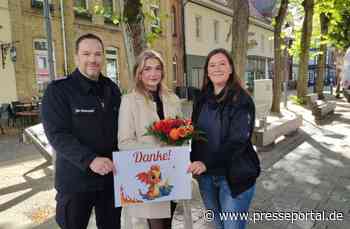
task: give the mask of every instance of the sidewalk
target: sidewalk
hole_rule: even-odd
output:
[[[326,211],[330,212],[334,210],[344,215],[344,221],[315,221],[297,220],[293,223],[289,220],[277,220],[271,219],[262,221],[255,223],[250,223],[249,229],[301,229],[349,228],[350,222],[350,128],[350,104],[342,100],[336,100],[337,104],[335,114],[331,119],[324,121],[324,125],[318,127],[315,123],[311,111],[292,104],[288,102],[288,109],[302,115],[304,119],[303,125],[298,134],[278,144],[271,150],[260,154],[262,159],[263,171],[257,185],[257,189],[255,199],[253,203],[252,212],[305,212],[309,210],[318,211]],[[301,213],[298,217],[304,217]]]
[[[263,152],[259,152],[262,164],[262,173],[257,184],[256,195],[253,202],[251,212],[302,211],[311,210],[336,210],[344,213],[344,221],[306,221],[298,220],[293,223],[286,220],[265,220],[254,223],[250,222],[248,229],[333,229],[349,228],[350,220],[350,104],[342,100],[337,100],[337,108],[334,117],[328,120],[321,126],[315,125],[310,111],[289,103],[288,107],[291,111],[303,114],[304,120],[303,126],[298,133],[283,140],[274,146]],[[55,192],[52,182],[52,168],[40,169],[29,174],[24,175],[27,171],[45,162],[32,145],[18,144],[18,135],[6,136],[0,136],[0,229],[51,229],[58,228],[54,222],[55,204],[54,200]],[[198,193],[193,201],[192,210],[195,229],[206,229],[210,228],[203,218],[201,209],[202,205]],[[178,208],[172,226],[177,229],[183,228],[182,221],[181,208]],[[90,229],[95,228],[92,222]]]

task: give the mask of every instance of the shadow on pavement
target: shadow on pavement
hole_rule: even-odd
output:
[[[28,189],[28,191],[8,201],[1,204],[0,205],[0,212],[8,209],[20,203],[25,200],[30,198],[34,195],[42,191],[45,191],[53,189],[53,173],[51,169],[47,168],[43,169],[45,176],[41,177],[42,178],[34,179],[32,178],[27,175],[23,175],[25,182],[7,187],[0,189],[0,196],[17,192]]]

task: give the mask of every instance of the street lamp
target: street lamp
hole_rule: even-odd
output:
[[[284,68],[284,79],[283,83],[284,97],[284,107],[287,108],[288,94],[288,87],[289,75],[292,74],[292,57],[290,57],[288,52],[288,48],[290,48],[292,44],[293,38],[292,39],[293,33],[293,26],[288,22],[287,22],[284,27],[284,29],[283,29],[286,34],[284,41],[285,42],[287,46],[285,50],[284,51],[284,63],[283,63],[285,67]],[[286,67],[289,65],[289,68]]]

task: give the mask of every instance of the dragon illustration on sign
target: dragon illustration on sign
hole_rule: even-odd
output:
[[[168,183],[168,179],[162,180],[162,176],[160,166],[156,164],[157,165],[152,165],[148,171],[139,173],[136,176],[138,180],[147,185],[148,185],[148,191],[144,194],[139,188],[139,193],[142,198],[146,200],[154,200],[154,199],[169,195],[174,186]]]

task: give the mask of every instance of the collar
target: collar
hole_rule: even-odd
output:
[[[136,100],[148,101],[147,100],[147,99],[144,95],[140,93],[135,89],[133,89],[131,93],[134,93],[135,95]],[[164,93],[160,93],[159,96],[162,102],[165,103],[169,100],[169,96],[168,94],[163,92]],[[150,98],[149,100],[153,102],[154,101]]]
[[[104,86],[105,80],[102,74],[100,74],[99,79],[97,82],[95,81],[93,81],[88,78],[81,73],[77,67],[76,69],[72,74],[72,75],[76,81],[77,79],[77,81],[85,94],[89,94],[93,89],[93,83],[99,83],[103,84]]]

